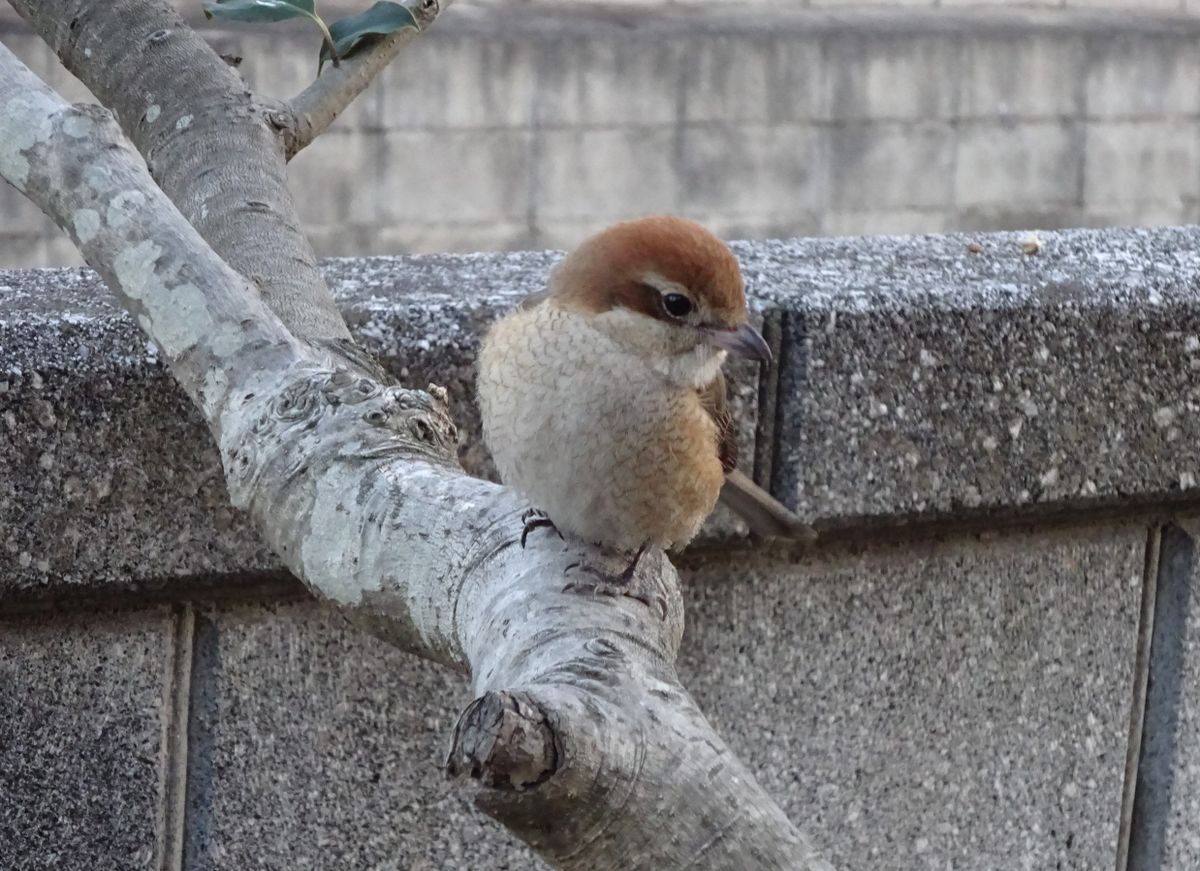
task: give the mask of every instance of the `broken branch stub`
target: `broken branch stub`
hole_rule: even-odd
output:
[[[452,778],[470,778],[489,788],[521,791],[538,785],[554,774],[558,765],[559,753],[554,733],[545,715],[528,694],[489,690],[471,703],[460,716],[453,731],[450,748],[444,763],[445,773]]]

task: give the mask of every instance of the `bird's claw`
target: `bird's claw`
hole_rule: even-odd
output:
[[[539,528],[551,528],[562,540],[562,535],[553,522],[545,512],[539,509],[531,507],[521,514],[521,519],[523,527],[520,539],[520,545],[524,550],[528,535],[533,531]]]
[[[569,592],[614,598],[628,597],[642,603],[648,608],[658,613],[661,619],[666,619],[668,611],[666,598],[656,590],[651,590],[644,585],[637,582],[636,561],[616,576],[585,563],[572,563],[565,568],[564,574],[576,569],[593,577],[588,580],[582,579],[568,582],[562,589],[564,593]]]

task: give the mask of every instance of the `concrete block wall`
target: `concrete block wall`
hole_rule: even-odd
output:
[[[680,561],[689,620],[679,670],[705,709],[790,814],[840,868],[1193,868],[1200,857],[1193,823],[1200,796],[1200,668],[1195,641],[1200,482],[1200,229],[1046,233],[1038,255],[1023,254],[1018,234],[739,243],[736,247],[779,365],[765,374],[742,368],[731,378],[746,436],[745,466],[823,531],[823,543],[808,552],[756,546],[715,525]],[[541,868],[537,861],[439,777],[440,750],[468,694],[461,678],[382,645],[309,598],[229,506],[210,439],[131,321],[113,308],[89,271],[0,272],[0,867],[18,869]],[[465,466],[489,474],[470,397],[474,353],[484,325],[543,280],[556,254],[520,253],[326,261],[325,270],[359,339],[408,381],[446,385],[462,428]]]
[[[657,211],[687,213],[731,238],[1190,223],[1200,219],[1200,182],[1193,168],[1200,156],[1200,17],[1175,5],[1140,1],[1123,12],[1059,3],[1055,9],[1009,4],[969,7],[953,3],[847,8],[789,3],[714,4],[548,5],[512,1],[457,5],[422,41],[404,54],[322,139],[295,160],[290,173],[305,226],[321,254],[346,255],[563,247],[612,220]],[[312,79],[314,39],[308,29],[221,28],[197,23],[223,53],[242,56],[244,77],[267,96],[290,97]],[[0,264],[12,267],[78,262],[67,240],[15,192],[0,190]],[[3,41],[74,98],[86,98],[41,44],[10,19],[0,19]]]

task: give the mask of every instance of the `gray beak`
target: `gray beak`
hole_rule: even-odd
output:
[[[772,356],[770,348],[758,331],[747,323],[735,329],[726,330],[718,329],[709,329],[705,331],[710,344],[739,357],[767,362],[771,362]]]

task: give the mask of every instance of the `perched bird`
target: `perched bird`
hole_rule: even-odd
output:
[[[583,242],[553,269],[547,289],[527,298],[518,311],[496,322],[485,337],[479,359],[478,388],[484,435],[503,482],[521,491],[539,511],[530,513],[522,539],[537,526],[548,526],[633,556],[628,568],[611,582],[628,583],[645,548],[677,549],[690,542],[721,496],[761,535],[803,537],[811,532],[790,512],[735,469],[737,449],[721,366],[728,354],[769,362],[770,348],[750,323],[739,265],[730,248],[699,224],[676,217],[652,217],[616,224]]]

